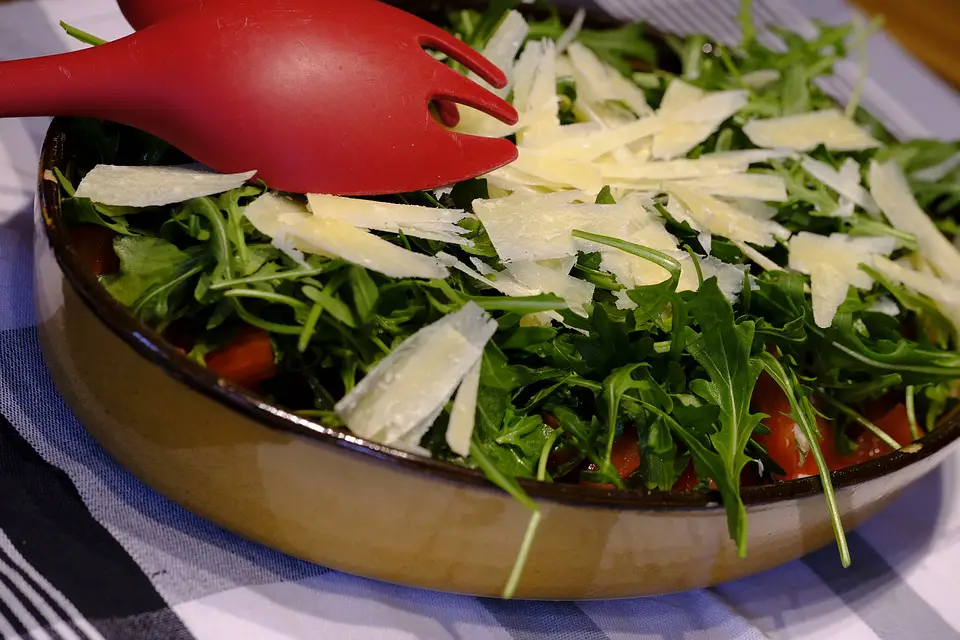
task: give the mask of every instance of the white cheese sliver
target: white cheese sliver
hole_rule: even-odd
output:
[[[776,222],[755,217],[740,210],[734,205],[691,188],[674,184],[669,191],[672,201],[675,197],[686,209],[686,217],[695,220],[697,230],[707,230],[714,234],[736,241],[747,242],[761,246],[773,246],[776,238],[789,238],[789,232]]]
[[[586,305],[592,302],[595,288],[593,284],[568,275],[571,265],[555,266],[529,261],[506,263],[507,270],[518,283],[539,293],[547,293],[556,295],[564,300],[571,311],[583,317],[587,317]]]
[[[456,454],[465,457],[470,456],[470,445],[475,427],[477,403],[482,361],[478,361],[470,370],[463,380],[456,394],[446,432],[446,441],[451,450]]]
[[[893,251],[896,242],[891,237],[855,237],[837,233],[826,236],[801,231],[790,239],[789,267],[811,276],[811,289],[815,323],[820,327],[825,328],[831,325],[837,310],[846,298],[850,285],[862,289],[869,289],[873,283],[869,275],[859,268],[861,264],[871,265],[876,255],[888,254]]]
[[[568,137],[546,147],[544,152],[562,157],[585,162],[591,161],[644,138],[654,135],[662,129],[662,120],[655,116],[648,116],[633,122],[617,127],[587,132],[581,135]],[[559,128],[561,130],[570,128],[570,125]]]
[[[376,230],[394,233],[402,232],[409,236],[458,244],[463,244],[467,242],[460,234],[467,232],[455,223],[469,215],[461,210],[379,202],[370,200],[315,194],[308,194],[309,208],[316,216],[340,221],[359,228]]]
[[[652,110],[647,101],[644,92],[632,82],[622,76],[619,71],[604,62],[589,48],[578,42],[572,42],[568,48],[570,65],[577,83],[579,102],[583,102],[598,108],[611,101],[621,101],[637,116],[642,117],[651,114]]]
[[[960,286],[955,282],[947,282],[931,274],[925,273],[908,268],[898,263],[881,256],[874,256],[872,265],[875,269],[885,276],[938,302],[948,305],[960,305]]]
[[[367,374],[353,390],[337,403],[335,410],[347,426],[360,437],[389,445],[411,444],[409,434],[424,433],[434,421],[461,382],[480,361],[484,346],[496,331],[497,325],[476,303],[469,302],[461,310],[425,327],[406,340]]]
[[[194,198],[218,194],[240,187],[255,175],[256,171],[234,174],[219,174],[197,164],[176,166],[122,166],[101,164],[94,167],[78,185],[75,196],[79,198],[87,198],[97,203],[112,206],[149,207],[180,203]]]
[[[869,177],[872,195],[880,209],[894,227],[902,231],[914,234],[917,240],[918,252],[933,265],[940,277],[952,281],[960,281],[960,251],[941,233],[915,200],[903,172],[894,159],[883,163],[872,162],[869,171]]]
[[[668,84],[660,104],[659,111],[664,114],[676,113],[688,106],[695,103],[703,97],[704,91],[677,78]]]
[[[284,226],[281,222],[282,216],[299,215],[306,219],[310,217],[309,210],[302,204],[291,199],[272,192],[265,192],[243,209],[243,214],[259,232],[271,238],[276,238],[284,233]]]
[[[848,159],[852,165],[846,162],[839,172],[829,165],[806,155],[801,162],[802,168],[813,177],[835,191],[840,195],[866,211],[874,215],[878,214],[877,206],[872,197],[861,185],[860,180],[859,166],[853,159]]]
[[[554,204],[547,208],[533,208],[525,197],[510,196],[496,200],[476,200],[473,204],[474,211],[483,224],[500,258],[505,262],[536,261],[568,258],[576,255],[579,250],[600,250],[589,243],[584,243],[575,239],[570,233],[576,229],[614,237],[623,237],[632,220],[625,207],[618,205],[604,205],[586,204],[576,205]]]
[[[500,89],[495,89],[472,72],[468,74],[470,78],[503,98],[508,95],[512,86],[513,73],[515,60],[529,32],[529,25],[518,11],[510,10],[490,37],[483,51],[483,55],[494,65],[502,70],[508,78],[508,84]]]
[[[337,220],[314,217],[296,219],[291,216],[284,216],[280,219],[286,224],[286,235],[294,241],[296,248],[306,252],[334,256],[388,276],[398,278],[410,277],[427,279],[446,278],[449,272],[437,262],[435,258],[404,249],[368,232]]]
[[[556,41],[556,47],[558,54],[562,54],[578,37],[584,25],[586,17],[586,11],[582,8],[578,9],[566,30]]]
[[[527,174],[535,179],[545,181],[549,184],[556,184],[595,193],[600,191],[604,185],[600,171],[594,166],[585,162],[579,162],[555,157],[548,153],[521,148],[517,160],[506,168]]]
[[[742,75],[741,80],[747,86],[753,89],[760,89],[778,80],[781,76],[780,71],[773,69],[763,69],[747,73]]]
[[[761,174],[728,174],[730,175],[710,176],[679,181],[675,183],[681,186],[692,187],[703,193],[729,198],[740,198],[766,201],[785,202],[788,198],[784,179],[780,176]],[[664,188],[668,191],[672,183],[665,183]]]
[[[495,273],[492,269],[488,269],[486,274],[472,268],[451,255],[441,252],[436,255],[439,262],[444,266],[458,270],[486,285],[508,296],[519,297],[537,295],[538,291],[526,287],[515,280],[509,272],[503,272]],[[486,267],[483,263],[477,262],[478,268]],[[495,279],[490,279],[488,275],[495,275]]]
[[[743,107],[747,103],[748,95],[745,91],[729,91],[706,93],[690,86],[680,80],[673,80],[668,87],[658,113],[665,122],[663,130],[656,135],[654,139],[652,154],[655,159],[667,160],[682,156],[715,132],[720,125]]]
[[[749,121],[742,129],[756,146],[807,151],[821,144],[834,151],[849,151],[871,149],[882,144],[837,109],[823,110],[776,118]]]

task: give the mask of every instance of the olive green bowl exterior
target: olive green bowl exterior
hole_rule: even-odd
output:
[[[295,417],[220,379],[180,354],[118,305],[80,265],[61,218],[59,190],[48,176],[54,166],[66,170],[70,141],[62,120],[55,120],[44,144],[36,210],[35,291],[39,330],[48,367],[62,395],[93,437],[124,467],[172,500],[231,531],[284,552],[349,573],[429,589],[489,596],[499,596],[514,563],[530,514],[513,499],[486,483],[479,473],[381,447]],[[774,567],[832,542],[834,535],[817,478],[811,478],[780,485],[743,489],[749,520],[748,554],[740,559],[728,535],[725,514],[713,495],[618,492],[572,485],[525,483],[525,487],[542,508],[543,517],[517,596],[541,599],[609,598],[659,594],[712,585]],[[927,436],[918,447],[833,474],[844,524],[851,529],[882,509],[904,488],[941,462],[960,433],[960,422],[952,421]]]

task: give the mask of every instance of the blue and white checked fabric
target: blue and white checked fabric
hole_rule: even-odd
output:
[[[347,576],[272,551],[236,537],[170,503],[123,470],[92,441],[57,394],[43,364],[34,327],[31,278],[32,208],[36,164],[46,119],[0,120],[0,494],[0,638],[73,639],[91,638],[304,639],[324,638],[370,640],[385,638],[615,640],[637,637],[652,640],[777,639],[911,640],[960,638],[960,500],[960,467],[956,457],[918,483],[895,505],[849,538],[855,565],[843,571],[831,548],[763,574],[712,589],[655,598],[577,604],[509,602],[430,593]],[[900,136],[960,137],[960,100],[883,36],[871,42],[872,70],[864,101]],[[27,57],[77,48],[56,26],[60,19],[109,39],[129,32],[112,0],[19,0],[0,6],[0,59]],[[735,0],[596,0],[596,4],[625,17],[642,17],[672,32],[706,31],[721,39],[736,38]],[[849,9],[838,0],[810,0],[803,3],[756,1],[760,18],[802,30],[809,24],[803,14],[830,20],[849,20]],[[60,517],[90,522],[83,536],[59,535],[54,526],[44,530],[43,541],[25,536],[17,523]],[[54,566],[34,549],[51,543],[76,549],[68,566]],[[826,87],[842,99],[857,69],[846,66]],[[125,599],[110,591],[106,583],[121,576],[138,584]],[[78,513],[48,513],[36,506],[56,494],[57,504],[77,505]],[[14,484],[12,502],[4,477],[43,477],[43,482]],[[82,560],[84,553],[116,546],[116,555]],[[87,566],[105,572],[88,576]]]

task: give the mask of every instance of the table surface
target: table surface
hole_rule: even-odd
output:
[[[954,86],[960,86],[960,10],[960,0],[852,0],[855,4],[871,15],[882,15],[885,19],[885,27],[903,46]]]
[[[32,308],[32,217],[36,163],[46,124],[45,119],[0,119],[0,496],[0,638],[218,640],[222,638],[386,640],[732,640],[960,640],[960,456],[954,456],[907,491],[893,506],[849,536],[854,564],[844,571],[831,547],[770,571],[709,589],[644,599],[574,603],[509,602],[435,594],[351,577],[287,557],[231,535],[173,504],[134,479],[92,441],[58,396],[41,359]],[[960,101],[900,54],[878,41],[864,98],[875,103],[904,134],[960,138]],[[81,46],[65,37],[57,24],[60,19],[111,40],[128,32],[113,0],[0,0],[0,59],[47,54]],[[699,7],[720,5],[733,26],[737,0],[591,0],[600,5],[626,9],[701,31],[717,27]],[[840,0],[754,0],[755,5],[783,18],[791,7],[814,16],[845,19],[847,9]],[[939,4],[957,16],[959,0],[915,0],[914,5]],[[930,51],[956,45],[948,35],[930,39]],[[857,75],[858,65],[840,69],[844,82]]]

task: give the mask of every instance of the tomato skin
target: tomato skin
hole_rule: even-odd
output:
[[[696,473],[693,462],[690,461],[679,478],[670,490],[680,492],[687,492],[696,488],[699,484],[699,479]]]
[[[636,472],[640,468],[641,459],[637,433],[635,429],[627,428],[620,437],[614,441],[611,456],[611,462],[621,479],[626,479]],[[580,481],[581,485],[614,489],[613,485]],[[590,464],[586,470],[593,472],[597,471],[596,465]]]
[[[260,329],[246,326],[232,343],[207,355],[205,361],[207,368],[222,377],[236,384],[256,391],[260,383],[276,375],[276,366],[272,344],[268,333]]]
[[[843,468],[878,458],[893,452],[890,447],[870,431],[865,429],[855,440],[856,450],[851,454],[844,456],[839,456],[833,469]],[[869,416],[873,423],[889,435],[902,446],[910,444],[914,439],[911,432],[908,415],[904,403],[898,403],[884,413],[880,413],[879,417]]]
[[[96,277],[116,273],[120,267],[119,259],[113,248],[113,241],[117,234],[110,229],[96,225],[79,225],[70,229],[71,238],[76,253],[83,267]]]
[[[776,479],[786,481],[816,475],[818,471],[814,455],[808,452],[803,460],[797,444],[795,422],[789,415],[791,411],[790,403],[780,387],[768,374],[763,373],[758,380],[751,402],[752,410],[768,415],[761,423],[771,430],[770,434],[755,434],[754,439],[766,449],[770,458],[783,469],[784,475],[775,475]],[[831,423],[817,416],[817,426],[822,437],[818,443],[829,469],[835,469],[840,456],[836,449],[834,431]]]

